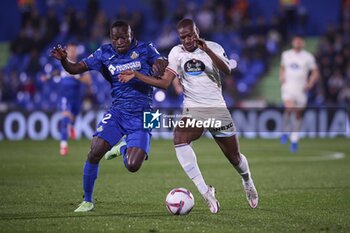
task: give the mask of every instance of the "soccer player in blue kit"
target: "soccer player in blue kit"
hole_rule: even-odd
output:
[[[124,163],[127,169],[131,172],[136,172],[141,166],[144,160],[147,158],[150,147],[151,132],[147,129],[143,129],[143,111],[151,111],[152,95],[152,87],[145,83],[136,79],[132,82],[124,83],[119,82],[118,75],[123,71],[131,69],[136,70],[146,75],[150,75],[152,71],[161,75],[164,71],[167,65],[167,61],[163,59],[155,48],[151,43],[140,42],[133,38],[133,33],[129,24],[123,21],[116,21],[111,25],[110,32],[111,43],[103,45],[88,57],[77,63],[73,63],[67,59],[67,52],[60,46],[53,48],[51,55],[60,61],[65,70],[72,74],[79,74],[89,70],[98,70],[111,85],[112,105],[104,115],[97,127],[92,139],[90,152],[89,152],[85,163],[83,175],[84,200],[74,212],[86,212],[94,209],[93,198],[93,191],[96,178],[98,174],[99,162],[106,152],[107,152],[125,135],[125,145],[121,146],[120,151],[124,158]]]
[[[81,75],[71,75],[64,70],[61,65],[54,63],[56,64],[52,64],[52,71],[42,76],[41,79],[42,81],[46,81],[53,78],[58,77],[57,86],[57,91],[59,96],[58,103],[58,109],[61,113],[60,128],[60,149],[59,151],[60,155],[64,156],[68,155],[69,150],[68,147],[68,138],[75,139],[76,135],[74,127],[75,120],[77,116],[80,112],[83,92],[84,90],[84,86],[90,87],[91,82],[91,78],[89,72],[87,72]],[[77,45],[74,41],[70,41],[67,45],[67,54],[68,58],[72,61],[77,61],[78,58]]]

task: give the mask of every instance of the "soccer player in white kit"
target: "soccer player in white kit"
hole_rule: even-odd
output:
[[[307,104],[307,92],[314,86],[318,79],[319,75],[318,69],[313,55],[304,49],[305,42],[301,36],[294,36],[292,40],[292,48],[282,53],[280,72],[281,93],[284,107],[284,112],[283,116],[284,126],[283,133],[281,137],[281,143],[284,144],[288,142],[288,132],[291,132],[290,137],[291,144],[290,147],[290,151],[294,153],[298,151],[299,132],[301,124],[303,111]]]
[[[126,82],[135,77],[142,81],[154,86],[166,89],[171,84],[175,77],[179,77],[184,91],[183,114],[182,122],[194,121],[204,121],[210,119],[215,119],[221,121],[221,126],[209,128],[199,127],[181,127],[177,125],[174,131],[174,145],[177,157],[179,162],[188,176],[194,183],[203,197],[212,213],[217,213],[220,208],[219,203],[215,196],[215,187],[206,184],[197,163],[196,155],[191,146],[191,142],[201,137],[205,129],[209,130],[217,143],[229,161],[241,176],[243,185],[250,208],[256,208],[258,204],[258,195],[251,176],[249,166],[246,157],[240,153],[238,140],[235,127],[222,95],[220,76],[220,72],[228,75],[231,71],[228,58],[227,58],[223,48],[217,43],[203,40],[199,38],[199,31],[194,22],[190,19],[183,19],[177,25],[177,29],[181,44],[174,47],[168,56],[169,62],[168,66],[164,74],[161,78],[157,78],[145,76],[136,71],[126,71],[118,77],[121,82]]]

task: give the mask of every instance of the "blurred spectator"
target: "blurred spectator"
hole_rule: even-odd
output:
[[[167,54],[169,53],[171,48],[178,42],[178,38],[177,33],[174,28],[170,26],[166,26],[165,28],[164,26],[157,40],[156,41],[157,48],[159,49],[161,54]]]
[[[338,101],[341,106],[348,107],[350,106],[350,82],[348,81],[346,85],[342,88],[338,96]]]
[[[98,11],[100,12],[97,12],[95,19],[92,23],[92,25],[90,31],[90,39],[97,42],[102,42],[104,38],[108,37],[109,35],[109,22],[107,17],[103,11]]]
[[[158,22],[162,22],[165,21],[167,14],[167,0],[154,0],[152,1],[153,5],[153,11],[155,15],[155,17]]]
[[[338,95],[344,84],[344,82],[342,74],[340,69],[338,69],[334,71],[334,72],[331,76],[328,81],[328,90],[329,96],[328,100],[333,104],[337,102],[338,98]]]
[[[88,25],[92,25],[97,17],[97,16],[101,10],[100,9],[99,1],[97,0],[88,0],[86,11],[86,14],[84,14],[90,17],[87,17],[87,23]]]
[[[178,3],[174,13],[172,17],[172,21],[174,22],[178,22],[179,21],[185,17],[186,13],[187,6],[186,5],[186,1],[182,0],[180,0],[179,3]]]
[[[29,52],[34,43],[33,39],[27,35],[26,31],[23,29],[21,29],[17,38],[12,42],[10,46],[10,50],[13,54],[18,55],[23,55]]]
[[[298,0],[280,0],[280,5],[282,13],[286,19],[289,30],[294,33],[296,32],[297,21],[297,17],[298,7],[300,3],[300,1]]]
[[[339,104],[345,106],[349,106],[348,96],[350,77],[350,0],[342,0],[341,21],[338,26],[330,25],[326,31],[320,42],[317,55],[322,79],[323,80],[322,85],[318,90],[323,90],[323,95],[324,93],[326,103],[332,105],[337,105]]]
[[[248,0],[237,0],[230,6],[227,15],[228,13],[228,16],[230,24],[232,24],[234,28],[238,28],[240,24],[248,18],[248,14],[249,4]]]
[[[198,11],[196,14],[195,18],[197,25],[201,30],[200,31],[202,37],[207,39],[212,32],[213,28],[214,16],[212,2],[211,0],[206,0],[202,6]]]
[[[31,14],[32,10],[35,6],[35,0],[18,0],[18,7],[20,11],[21,15],[21,27],[23,28],[26,23],[31,19]]]

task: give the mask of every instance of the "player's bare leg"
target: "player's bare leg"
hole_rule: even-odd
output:
[[[251,208],[256,208],[258,205],[258,194],[251,176],[248,162],[245,156],[240,153],[239,146],[238,138],[234,135],[229,137],[213,137],[227,158],[236,170],[242,177],[242,182],[246,195],[248,203]]]
[[[201,194],[203,198],[207,203],[209,208],[212,213],[216,213],[220,210],[220,205],[215,196],[215,188],[206,184],[204,180],[198,165],[196,156],[191,146],[191,142],[196,140],[201,137],[203,132],[203,128],[184,128],[176,127],[174,134],[174,145],[177,157],[179,162],[188,176],[194,183]],[[181,119],[185,122],[190,119],[186,118]]]

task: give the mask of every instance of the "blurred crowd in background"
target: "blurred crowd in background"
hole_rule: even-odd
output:
[[[340,105],[346,107],[350,106],[350,0],[344,0],[342,6],[339,23],[337,26],[332,25],[328,27],[324,35],[322,36],[316,56],[321,74],[321,81],[317,89],[315,100],[320,104],[325,103],[329,105]]]
[[[109,25],[116,19],[125,19],[131,24],[136,39],[153,42],[162,55],[166,56],[172,47],[179,43],[175,26],[180,19],[189,17],[195,20],[203,38],[220,43],[224,48],[229,58],[237,61],[238,65],[232,75],[224,78],[223,93],[228,106],[233,107],[238,106],[242,100],[256,97],[255,90],[261,80],[270,69],[273,61],[280,58],[281,49],[288,49],[290,36],[296,34],[307,35],[308,12],[299,1],[280,1],[280,9],[269,18],[251,14],[251,6],[249,0],[227,0],[179,1],[173,9],[169,10],[169,0],[154,0],[144,1],[145,8],[120,5],[112,18],[108,17],[98,0],[87,0],[86,7],[79,9],[69,6],[68,1],[56,0],[46,1],[47,11],[39,13],[35,0],[20,0],[17,5],[21,15],[21,25],[17,36],[10,44],[10,53],[5,66],[0,69],[0,101],[8,107],[17,106],[27,110],[41,109],[50,111],[55,110],[57,99],[57,83],[54,78],[48,82],[43,82],[41,76],[50,71],[50,66],[54,61],[49,56],[50,49],[57,44],[65,44],[72,39],[78,42],[78,52],[81,58],[87,56],[104,43],[109,43]],[[350,1],[346,1],[341,4],[339,24],[329,27],[322,37],[316,56],[321,73],[321,81],[310,94],[310,105],[350,106]],[[104,108],[110,104],[109,85],[99,73],[92,72],[92,86],[85,93],[84,108]],[[180,107],[182,97],[172,88],[166,92],[156,89],[154,105],[158,107]]]

